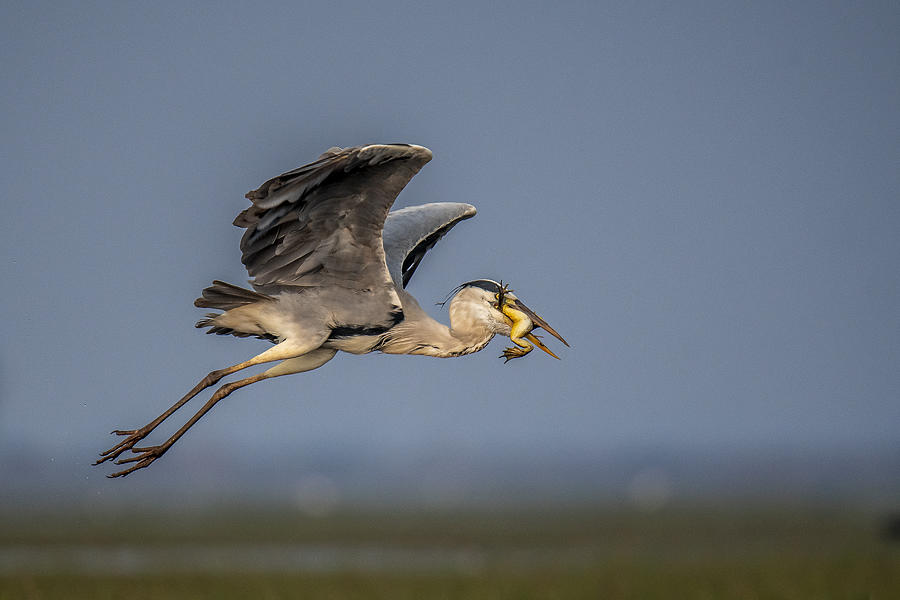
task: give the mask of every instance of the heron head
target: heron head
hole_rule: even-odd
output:
[[[493,331],[510,337],[514,341],[524,336],[536,346],[555,358],[559,358],[531,332],[535,329],[542,328],[569,347],[565,339],[544,320],[522,302],[506,284],[486,279],[480,279],[463,283],[454,290],[454,303],[458,300],[462,303],[479,306],[483,311],[484,317],[490,322]]]

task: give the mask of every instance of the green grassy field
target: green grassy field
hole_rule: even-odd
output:
[[[127,515],[123,514],[8,515],[0,520],[0,600],[19,598],[175,598],[393,598],[510,598],[698,598],[900,598],[900,546],[881,535],[882,523],[872,515],[831,511],[739,509],[711,510],[684,508],[648,514],[621,510],[587,510],[417,514],[390,513],[340,514],[317,520],[289,511],[234,510],[205,513]]]

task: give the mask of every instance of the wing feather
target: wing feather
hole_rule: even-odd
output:
[[[405,288],[426,253],[453,227],[461,221],[473,217],[476,213],[475,206],[463,203],[431,203],[396,210],[389,213],[384,225],[383,240],[387,264],[391,277],[398,288]]]
[[[233,224],[247,229],[241,240],[242,260],[253,280],[254,287],[261,291],[272,291],[290,286],[309,287],[340,286],[365,289],[383,288],[391,283],[382,245],[382,230],[389,210],[399,192],[432,156],[430,150],[419,146],[397,145],[370,145],[344,149],[332,148],[315,161],[271,179],[246,195],[253,204],[237,216]]]
[[[397,145],[370,145],[344,149],[332,148],[315,161],[271,179],[246,195],[253,204],[237,216],[234,225],[247,229],[241,239],[242,261],[252,278],[251,283],[258,292],[275,296],[285,292],[307,295],[317,307],[326,309],[330,325],[341,330],[378,331],[387,330],[403,318],[401,301],[387,267],[382,238],[385,219],[396,197],[411,179],[431,158],[431,151],[419,146]]]

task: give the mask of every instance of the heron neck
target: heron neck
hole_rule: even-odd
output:
[[[452,303],[449,311],[451,325],[447,332],[462,349],[453,355],[469,354],[483,349],[491,340],[495,334],[495,330],[490,326],[485,307],[478,304],[458,300]]]
[[[451,303],[449,311],[451,326],[449,327],[435,320],[422,310],[417,301],[406,290],[398,290],[403,304],[405,319],[389,331],[382,341],[379,350],[389,354],[413,354],[440,357],[453,357],[469,354],[483,349],[490,341],[495,333],[486,320],[485,311],[472,303],[455,301]]]
[[[484,348],[490,341],[494,334],[486,329],[454,326],[459,324],[453,324],[449,327],[428,317],[427,322],[419,321],[417,327],[407,336],[403,336],[402,344],[403,348],[399,346],[395,348],[403,353],[441,357],[454,357],[474,353]]]
[[[466,330],[461,331],[450,326],[449,331],[455,342],[455,349],[451,343],[452,350],[446,356],[459,356],[473,353],[481,350],[486,347],[493,337],[494,333],[486,329],[482,329],[478,331]]]

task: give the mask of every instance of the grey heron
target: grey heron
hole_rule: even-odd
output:
[[[246,229],[241,240],[242,261],[251,276],[251,290],[217,280],[203,291],[195,306],[223,311],[209,314],[195,325],[210,333],[267,339],[275,346],[243,362],[209,373],[179,401],[142,428],[111,432],[125,438],[101,455],[94,465],[110,461],[129,467],[108,476],[121,477],[152,464],[218,402],[238,389],[262,380],[316,369],[332,359],[338,351],[359,354],[374,352],[454,357],[481,351],[497,333],[509,337],[515,345],[502,352],[506,361],[527,355],[535,346],[557,358],[532,331],[539,326],[568,346],[565,340],[503,284],[487,279],[470,280],[454,289],[449,306],[450,327],[430,318],[405,288],[426,253],[456,224],[475,215],[475,207],[464,203],[434,203],[389,211],[397,195],[432,156],[431,150],[417,145],[393,144],[329,149],[315,161],[269,180],[246,195],[252,204],[235,218],[234,225]],[[160,445],[136,446],[173,413],[205,389],[246,368],[276,362],[266,371],[222,385],[181,428]]]

